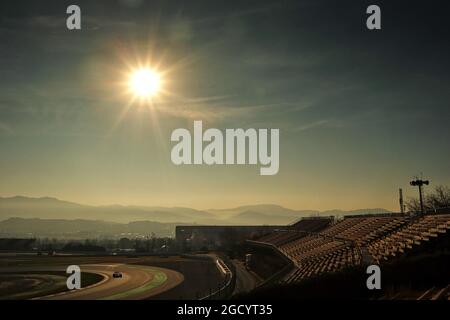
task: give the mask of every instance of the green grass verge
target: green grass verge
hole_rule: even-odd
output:
[[[129,265],[130,268],[135,268],[152,272],[154,276],[153,279],[144,285],[127,291],[102,298],[101,300],[114,300],[127,298],[144,293],[145,292],[161,285],[167,281],[167,276],[164,272],[157,270],[153,268],[141,266],[133,266]]]

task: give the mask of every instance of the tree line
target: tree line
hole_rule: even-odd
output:
[[[423,202],[425,211],[436,211],[447,208],[450,208],[450,188],[447,186],[439,185],[434,188],[431,192],[425,194],[423,198]],[[409,211],[416,212],[420,212],[421,208],[419,199],[415,198],[411,198],[407,201],[406,205]]]

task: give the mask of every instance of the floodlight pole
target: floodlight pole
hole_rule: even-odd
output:
[[[404,210],[405,206],[404,208],[403,192],[402,188],[399,188],[399,200],[400,210],[401,214],[404,214]]]
[[[422,193],[422,184],[420,184],[418,185],[419,189],[419,193],[420,203],[421,209],[421,213],[424,214],[423,198]]]
[[[429,185],[429,181],[428,180],[424,180],[418,179],[417,178],[409,183],[412,186],[418,186],[419,190],[419,196],[421,211],[422,216],[424,213],[423,197],[422,192],[422,186],[425,185]]]

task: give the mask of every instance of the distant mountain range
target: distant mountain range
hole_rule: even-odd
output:
[[[294,210],[271,204],[263,205],[251,205],[228,209],[222,209],[198,210],[190,208],[176,207],[156,207],[115,205],[105,206],[96,206],[84,205],[48,197],[38,198],[33,198],[21,196],[7,197],[0,197],[0,235],[14,232],[14,230],[21,233],[32,232],[36,233],[51,229],[73,233],[87,231],[102,230],[110,234],[133,232],[145,225],[144,229],[148,233],[154,232],[160,235],[173,235],[174,225],[181,224],[228,225],[285,225],[294,222],[303,217],[332,215],[337,216],[387,212],[390,211],[383,209],[364,209],[348,211],[336,210],[327,211],[305,210]]]
[[[126,223],[134,221],[151,221],[165,223],[202,223],[209,224],[218,222],[212,214],[194,209],[177,207],[172,208],[129,206],[116,205],[104,206],[93,206],[64,201],[54,198],[45,197],[43,198],[34,198],[19,196],[7,198],[0,198],[0,221],[11,217],[30,218],[53,219],[69,219],[100,220],[121,223]]]

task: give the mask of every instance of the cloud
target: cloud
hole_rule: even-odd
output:
[[[303,131],[318,127],[324,126],[328,124],[329,124],[330,121],[325,119],[324,120],[320,120],[316,121],[300,126],[296,128],[295,127],[295,131]]]

